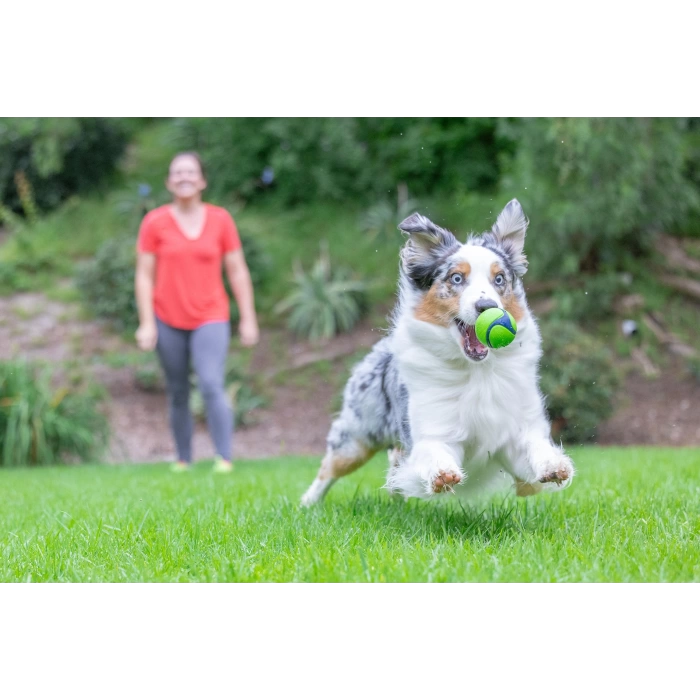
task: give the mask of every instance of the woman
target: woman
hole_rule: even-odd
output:
[[[190,469],[193,422],[189,408],[190,364],[194,368],[205,403],[209,431],[216,450],[215,472],[232,472],[231,458],[233,425],[232,411],[224,388],[225,364],[230,336],[229,304],[222,277],[222,263],[240,311],[239,335],[243,346],[256,345],[259,337],[251,279],[234,221],[226,210],[203,202],[201,196],[207,184],[198,154],[188,152],[177,154],[170,164],[166,185],[173,198],[172,203],[152,210],[144,217],[138,236],[135,288],[140,324],[136,333],[137,345],[144,350],[156,349],[166,376],[170,423],[177,450],[177,462],[171,467],[176,472]]]

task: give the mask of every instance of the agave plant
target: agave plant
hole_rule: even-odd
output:
[[[332,268],[327,246],[325,242],[321,244],[320,254],[311,271],[306,273],[297,259],[293,265],[295,289],[274,308],[277,314],[287,314],[287,325],[295,334],[313,340],[333,337],[339,333],[351,330],[367,309],[367,283],[353,278],[351,272],[344,268]]]

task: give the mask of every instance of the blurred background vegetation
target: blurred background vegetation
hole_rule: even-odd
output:
[[[531,221],[526,250],[531,263],[527,278],[528,299],[541,320],[547,355],[541,373],[556,436],[575,442],[595,440],[596,426],[610,414],[625,359],[651,372],[671,352],[687,364],[689,382],[699,377],[697,320],[700,290],[700,119],[648,119],[344,118],[0,119],[0,297],[31,291],[82,304],[86,314],[111,321],[114,332],[131,336],[137,322],[133,297],[134,246],[139,223],[146,211],[168,200],[163,181],[171,156],[179,150],[199,150],[207,169],[207,200],[228,208],[237,222],[255,285],[262,326],[318,339],[349,332],[362,317],[385,316],[394,301],[401,237],[395,225],[416,209],[461,236],[489,228],[505,203],[517,196]],[[232,387],[251,405],[261,405],[251,388],[256,380],[237,370]]]

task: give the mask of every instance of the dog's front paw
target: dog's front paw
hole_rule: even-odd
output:
[[[569,486],[574,475],[574,467],[572,461],[568,456],[562,454],[544,464],[537,470],[539,483],[549,486],[549,490],[553,489],[557,490],[565,488]]]
[[[407,497],[429,498],[447,492],[452,492],[454,488],[465,480],[466,476],[461,470],[455,455],[455,451],[445,444],[437,441],[422,441],[415,444],[410,454],[404,460],[391,460],[391,466],[389,470],[386,487],[391,492],[397,492]]]
[[[432,492],[437,494],[447,492],[452,492],[457,485],[461,483],[463,477],[461,473],[457,471],[444,469],[439,471],[430,481],[430,488]]]

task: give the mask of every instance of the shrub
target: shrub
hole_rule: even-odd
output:
[[[493,187],[499,176],[499,149],[510,149],[508,139],[497,134],[495,119],[465,118],[461,119],[421,118],[364,119],[358,118],[188,118],[176,120],[173,127],[174,141],[183,149],[197,149],[205,160],[212,196],[225,199],[234,195],[252,199],[272,192],[285,206],[322,200],[348,201],[360,199],[366,201],[385,195],[400,182],[406,182],[412,191],[428,192],[439,189],[472,189]]]
[[[138,317],[134,291],[135,257],[136,240],[129,237],[121,237],[107,240],[98,250],[93,260],[79,264],[76,276],[76,284],[83,296],[83,302],[97,317],[108,319],[121,329],[135,328],[138,324]]]
[[[0,366],[0,462],[3,466],[56,464],[68,460],[86,461],[99,457],[106,446],[109,432],[107,420],[97,409],[98,400],[93,392],[64,387],[57,390],[52,389],[49,370],[39,368],[24,362],[2,362]]]
[[[575,322],[582,321],[599,321],[610,317],[614,310],[615,301],[619,294],[626,289],[628,284],[623,273],[608,272],[595,275],[578,275],[577,280],[581,285],[564,285],[556,292],[556,304],[552,313],[552,317],[568,319]]]
[[[618,375],[613,365],[611,352],[601,341],[583,331],[573,323],[566,321],[548,321],[541,324],[544,353],[540,368],[541,384],[552,426],[553,437],[568,442],[583,443],[595,440],[597,426],[612,414],[614,393],[618,385]]]
[[[0,201],[15,211],[21,211],[21,182],[18,190],[16,179],[17,172],[32,185],[38,208],[45,210],[53,208],[72,194],[93,188],[112,173],[127,143],[128,127],[124,120],[108,118],[0,118]]]
[[[283,300],[275,306],[275,313],[287,315],[287,326],[297,335],[313,340],[332,337],[341,332],[351,330],[367,309],[367,283],[353,279],[350,271],[343,267],[332,268],[327,246],[322,245],[320,255],[309,273],[304,272],[298,260],[294,264],[294,290]]]
[[[11,235],[14,246],[14,252],[4,260],[0,260],[0,293],[5,294],[22,291],[32,288],[32,279],[37,273],[50,272],[56,269],[58,260],[49,252],[44,250],[35,242],[26,224],[35,224],[38,220],[37,208],[32,188],[23,173],[17,173],[15,179],[25,219],[0,202],[0,226],[4,226]]]
[[[609,273],[625,269],[631,259],[646,255],[657,233],[677,227],[686,219],[689,211],[698,209],[699,197],[688,166],[692,153],[688,146],[690,123],[683,119],[593,118],[559,119],[525,119],[501,122],[501,132],[517,143],[517,152],[500,186],[510,197],[518,196],[533,224],[528,246],[532,275],[564,278],[581,273]]]
[[[258,305],[265,292],[273,267],[271,258],[257,237],[245,235],[239,232],[247,266],[249,270],[254,291]],[[235,324],[239,318],[239,310],[234,298],[227,276],[224,274],[224,285],[230,300],[231,323]]]
[[[489,118],[405,118],[358,118],[358,133],[362,143],[366,144],[365,161],[371,165],[372,173],[371,182],[377,186],[375,191],[384,193],[398,182],[406,182],[413,192],[428,193],[438,190],[465,192],[492,188],[499,179],[501,157],[512,152],[513,144],[507,134],[498,130],[496,120]]]

